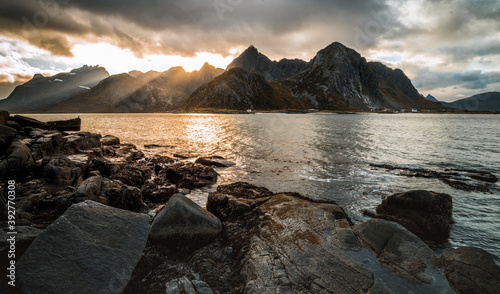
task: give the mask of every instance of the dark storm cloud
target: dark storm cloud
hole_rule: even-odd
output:
[[[110,38],[115,44],[125,48],[129,48],[140,55],[144,53],[153,53],[176,54],[188,56],[200,51],[206,51],[226,55],[232,46],[247,46],[258,42],[272,54],[282,53],[285,49],[274,41],[287,38],[291,34],[305,32],[310,36],[314,35],[314,27],[319,27],[317,34],[323,34],[323,38],[316,38],[315,43],[310,40],[292,42],[288,49],[298,51],[314,48],[314,52],[334,41],[352,44],[357,31],[366,31],[366,25],[376,17],[390,10],[383,0],[366,1],[360,0],[345,1],[341,0],[325,1],[318,0],[306,2],[297,0],[286,1],[282,0],[269,1],[255,0],[217,0],[213,1],[197,0],[174,1],[170,0],[145,0],[141,1],[127,0],[58,0],[19,0],[3,2],[0,14],[1,33],[21,36],[32,44],[48,50],[57,55],[70,55],[67,37],[79,37],[89,39],[97,37]],[[384,25],[368,32],[370,37],[362,46],[372,45],[387,30],[394,20],[383,15]]]
[[[488,88],[491,86],[500,82],[500,72],[484,72],[479,70],[467,71],[461,73],[447,72],[432,72],[428,70],[422,70],[413,81],[414,85],[418,88],[423,88],[427,90],[431,90],[453,86],[471,90],[479,90]]]

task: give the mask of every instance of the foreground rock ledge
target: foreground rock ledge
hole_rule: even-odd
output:
[[[106,206],[89,200],[73,205],[59,218],[36,238],[18,263],[18,275],[21,291],[26,294],[45,293],[121,293],[125,288],[146,244],[149,231],[148,216]]]

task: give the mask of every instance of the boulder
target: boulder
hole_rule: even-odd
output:
[[[8,147],[18,132],[14,129],[3,125],[0,125],[0,154],[2,154]]]
[[[432,250],[420,239],[401,225],[397,223],[381,219],[373,219],[353,227],[354,232],[366,247],[370,249],[378,259],[378,262],[395,274],[410,282],[420,284],[430,284],[434,282],[434,277],[436,273],[436,268],[433,262],[435,256]]]
[[[120,143],[120,139],[117,137],[109,135],[106,135],[100,139],[102,145],[104,146],[115,145],[119,145]]]
[[[224,159],[220,157],[201,157],[196,159],[195,163],[207,166],[222,167],[228,167],[233,166],[236,164],[235,163]]]
[[[219,234],[222,229],[221,223],[219,219],[204,209],[182,194],[174,194],[163,208],[158,213],[152,222],[150,238],[154,240],[160,240],[174,244],[178,243],[197,246],[205,244],[213,240]]]
[[[98,171],[102,174],[101,175],[105,177],[109,177],[117,172],[121,168],[120,164],[112,162],[108,159],[103,157],[98,157],[100,158],[96,158],[92,159],[91,164],[90,162],[89,169],[92,171]]]
[[[81,163],[73,161],[65,157],[58,155],[51,157],[47,157],[42,160],[43,170],[43,179],[48,183],[59,187],[70,186],[78,184],[78,181],[81,181],[81,176],[85,170],[85,165]]]
[[[2,110],[0,110],[0,125],[6,125],[10,115],[8,111]]]
[[[142,193],[140,189],[136,187],[132,187],[115,182],[111,182],[107,184],[106,196],[108,199],[108,205],[118,208],[138,212],[142,211],[146,207],[142,199]]]
[[[498,293],[500,286],[500,266],[495,263],[496,257],[482,249],[474,247],[462,247],[455,249],[450,249],[443,253],[440,259],[444,261],[446,275],[451,287],[455,292],[467,294],[472,293]]]
[[[64,151],[69,154],[78,153],[79,151],[86,150],[102,146],[100,141],[101,135],[87,132],[75,132],[64,137],[66,141],[64,145]]]
[[[148,185],[143,191],[143,195],[146,200],[146,198],[149,200],[153,202],[165,202],[169,200],[177,191],[177,189],[176,185],[163,185],[159,186],[152,184],[153,185]]]
[[[32,143],[30,147],[32,151],[33,156],[36,161],[43,158],[60,152],[65,142],[61,132],[55,131],[51,132],[42,134],[42,136],[38,138]]]
[[[128,282],[146,244],[149,231],[148,216],[114,208],[91,201],[87,201],[71,206],[65,213],[49,226],[36,238],[16,265],[20,291],[26,294],[37,293],[122,293]]]
[[[30,226],[24,225],[16,225],[15,230],[17,233],[15,236],[16,243],[15,244],[15,248],[17,260],[21,257],[28,247],[43,230]],[[0,251],[1,257],[7,256],[7,252],[10,245],[8,241],[9,235],[7,232],[9,231],[7,227],[0,230]]]
[[[218,176],[217,172],[211,167],[190,163],[180,162],[172,165],[166,168],[160,172],[160,175],[165,177],[169,182],[176,184],[180,188],[197,188],[209,185],[215,184],[217,180]]]
[[[32,155],[31,150],[24,144],[20,142],[13,142],[8,148],[4,157],[5,159],[0,160],[0,178],[4,179],[6,178],[11,179],[28,176],[32,171],[32,169],[35,165]]]
[[[396,222],[402,225],[421,238],[427,240],[440,241],[444,241],[449,237],[450,227],[453,222],[452,215],[452,198],[449,194],[438,193],[422,190],[415,190],[390,196],[384,200],[376,209],[377,217]]]
[[[75,198],[79,198],[88,199],[94,196],[95,196],[99,195],[101,191],[102,177],[100,176],[91,176],[85,180],[79,185],[74,193]]]
[[[135,164],[130,164],[132,165],[127,165],[123,167],[117,172],[110,176],[110,179],[119,180],[125,184],[136,187],[142,187],[145,183],[152,175],[152,168],[145,165]]]

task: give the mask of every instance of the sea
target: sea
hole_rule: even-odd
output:
[[[419,113],[384,114],[372,113],[342,114],[319,113],[301,114],[270,113],[244,114],[166,114],[38,114],[29,116],[45,121],[82,117],[82,131],[114,135],[121,138],[122,143],[134,144],[146,153],[160,153],[171,156],[175,154],[195,158],[199,156],[221,156],[237,164],[232,167],[218,169],[219,176],[218,185],[242,181],[266,187],[275,192],[298,192],[311,198],[334,200],[345,209],[355,224],[367,220],[363,210],[373,211],[385,196],[410,190],[421,189],[450,194],[453,199],[453,215],[455,222],[448,242],[436,247],[437,252],[447,247],[478,246],[500,258],[500,190],[492,188],[489,192],[470,192],[456,189],[435,178],[422,178],[401,176],[396,172],[373,167],[369,164],[384,164],[417,169],[422,168],[435,170],[446,168],[483,170],[490,172],[500,178],[500,116],[491,114],[441,114]],[[209,189],[197,191],[199,197],[206,199]]]

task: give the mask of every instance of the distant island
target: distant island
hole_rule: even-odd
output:
[[[402,70],[390,68],[379,62],[369,62],[357,52],[336,41],[318,52],[314,58],[308,62],[298,59],[284,59],[274,62],[251,45],[224,70],[205,63],[199,71],[187,72],[181,67],[174,67],[164,72],[151,71],[144,73],[140,71],[111,75],[101,66],[86,66],[49,77],[36,74],[30,81],[16,87],[6,99],[0,100],[0,108],[19,113],[35,113],[40,112],[63,113],[199,112],[233,113],[238,112],[267,111],[299,112],[316,111],[407,111],[411,112],[422,111],[430,112],[455,111],[500,111],[500,92],[493,92],[481,94],[450,103],[440,101],[431,95],[425,96],[420,94]]]

